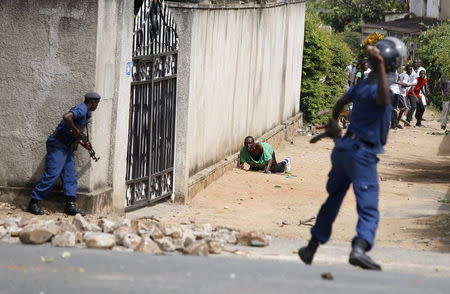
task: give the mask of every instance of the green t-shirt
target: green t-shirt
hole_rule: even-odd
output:
[[[261,144],[263,148],[263,153],[260,158],[259,160],[255,161],[248,152],[244,145],[240,150],[240,162],[242,163],[247,162],[250,166],[255,167],[261,167],[265,165],[272,159],[273,149],[271,145],[267,143],[263,142],[259,143],[260,144]]]

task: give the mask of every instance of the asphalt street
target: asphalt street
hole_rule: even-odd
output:
[[[297,261],[273,259],[255,259],[243,257],[194,257],[175,254],[164,256],[156,256],[148,254],[82,249],[55,248],[48,245],[39,246],[0,244],[0,293],[36,293],[40,294],[61,293],[184,293],[297,293],[403,293],[448,293],[450,286],[450,279],[446,276],[434,276],[430,274],[421,274],[401,273],[393,271],[373,272],[366,271],[343,264],[306,266]],[[320,276],[325,273],[330,273],[333,280],[327,280]]]

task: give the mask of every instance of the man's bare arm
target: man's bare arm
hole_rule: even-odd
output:
[[[345,106],[350,103],[350,101],[346,93],[345,93],[338,99],[334,106],[332,115],[332,119],[337,120],[344,109]]]
[[[267,164],[265,168],[264,173],[269,173],[270,171],[270,170],[273,160],[271,159]]]
[[[374,62],[377,69],[377,76],[378,82],[377,95],[376,104],[381,105],[387,105],[391,103],[390,91],[386,73],[384,59],[381,55],[379,49],[374,46],[368,46],[366,50],[368,54],[371,61]]]

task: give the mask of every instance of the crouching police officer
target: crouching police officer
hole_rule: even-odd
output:
[[[381,270],[380,266],[365,253],[373,247],[379,219],[378,202],[379,186],[376,166],[378,161],[376,154],[382,153],[387,138],[392,107],[391,102],[391,94],[389,90],[389,83],[395,82],[395,71],[402,63],[406,57],[406,48],[402,41],[395,38],[388,37],[367,48],[371,63],[374,70],[367,79],[350,88],[337,102],[333,110],[333,115],[324,134],[335,139],[335,146],[331,155],[332,165],[327,184],[328,198],[321,207],[314,225],[311,230],[311,238],[308,245],[299,249],[299,257],[306,264],[311,264],[315,253],[319,245],[327,242],[331,235],[333,223],[337,215],[345,195],[351,183],[356,197],[358,218],[357,229],[357,234],[352,241],[352,249],[349,259],[349,263],[364,269]],[[336,122],[345,105],[351,102],[353,103],[349,126],[345,135],[341,138],[341,130]]]
[[[85,215],[85,212],[76,207],[77,183],[77,177],[74,159],[74,152],[79,144],[89,151],[92,147],[86,136],[82,132],[91,116],[91,112],[96,110],[100,100],[100,95],[94,92],[85,93],[85,98],[84,102],[74,107],[70,111],[63,115],[63,119],[57,127],[54,133],[48,137],[46,144],[47,151],[45,165],[45,170],[40,181],[35,187],[31,194],[31,199],[28,206],[27,211],[36,215],[42,215],[44,213],[39,204],[49,192],[57,179],[61,177],[66,202],[64,212],[69,215],[74,215],[78,213]]]

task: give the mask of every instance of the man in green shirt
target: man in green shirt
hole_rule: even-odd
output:
[[[244,141],[244,146],[240,150],[240,152],[238,164],[238,168],[244,169],[244,163],[249,164],[251,170],[255,171],[264,170],[265,173],[290,172],[290,159],[288,158],[284,159],[278,163],[276,161],[275,154],[271,145],[265,142],[257,143],[254,142],[254,138],[251,136],[247,136]]]

